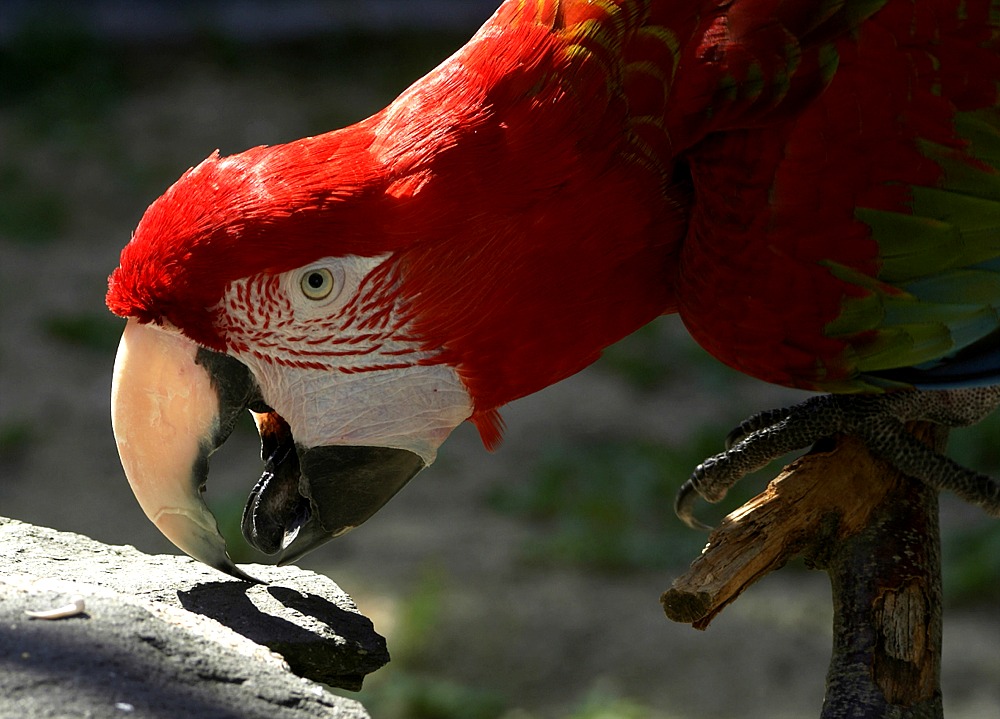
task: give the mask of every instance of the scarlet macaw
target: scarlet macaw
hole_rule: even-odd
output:
[[[697,341],[720,360],[761,380],[836,394],[751,420],[735,435],[733,449],[701,466],[678,502],[690,522],[691,489],[714,500],[747,468],[837,429],[863,433],[885,457],[1000,514],[999,485],[926,450],[916,455],[899,419],[923,418],[953,424],[976,421],[1000,402],[1000,115],[1000,11],[988,0],[843,0],[818,3],[775,0],[508,0],[465,46],[374,116],[342,130],[225,157],[214,154],[187,172],[147,209],[109,281],[108,307],[128,320],[114,370],[113,421],[122,462],[139,503],[164,534],[189,555],[239,576],[202,496],[209,454],[225,440],[238,414],[249,408],[258,422],[266,471],[248,501],[243,527],[249,542],[287,562],[365,520],[433,458],[452,429],[469,419],[492,449],[503,432],[497,408],[571,375],[594,361],[604,348],[662,314],[678,312]]]

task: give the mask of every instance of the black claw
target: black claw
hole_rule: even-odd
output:
[[[694,511],[695,504],[699,496],[694,479],[689,479],[679,489],[675,498],[674,509],[676,516],[692,529],[710,531],[712,527],[702,522],[695,516]]]

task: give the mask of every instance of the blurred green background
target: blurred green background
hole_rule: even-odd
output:
[[[670,509],[676,488],[702,458],[719,450],[727,430],[756,410],[802,399],[804,394],[764,385],[722,367],[691,342],[676,318],[662,318],[609,350],[599,363],[579,375],[508,408],[506,442],[493,456],[485,454],[473,429],[463,426],[443,448],[439,461],[362,528],[312,554],[302,563],[338,580],[389,639],[392,663],[368,679],[360,698],[376,717],[465,718],[801,717],[818,715],[829,645],[831,609],[824,575],[794,565],[760,583],[702,633],[666,621],[659,608],[658,595],[698,552],[706,537],[681,527]],[[123,323],[103,308],[105,280],[146,205],[182,173],[218,147],[224,154],[334,129],[373,113],[461,45],[494,8],[492,2],[382,2],[8,3],[0,12],[0,514],[154,552],[175,551],[142,516],[125,483],[111,437],[108,392],[115,348]],[[944,691],[947,716],[981,719],[1000,706],[1000,529],[978,511],[943,497],[946,600]],[[243,501],[260,471],[256,434],[249,419],[214,459],[208,494],[239,561],[262,561],[243,546],[238,527]],[[952,436],[952,456],[985,471],[1000,474],[999,418]],[[746,480],[722,507],[704,509],[715,520],[763,487],[766,476]]]

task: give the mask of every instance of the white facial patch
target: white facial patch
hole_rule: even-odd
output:
[[[454,368],[433,361],[433,351],[423,348],[408,327],[393,269],[386,256],[323,258],[304,267],[277,275],[257,275],[231,284],[220,306],[223,317],[219,325],[233,354],[248,366],[258,381],[265,401],[288,422],[297,443],[306,446],[341,445],[380,446],[405,449],[417,453],[430,465],[440,445],[453,429],[472,414],[471,398]]]
[[[266,401],[290,424],[296,442],[305,446],[338,445],[379,446],[405,449],[420,455],[427,464],[432,463],[439,447],[455,427],[471,415],[472,409],[467,391],[452,368],[445,365],[428,365],[348,374],[335,370],[303,369],[254,364],[246,360],[257,377]]]

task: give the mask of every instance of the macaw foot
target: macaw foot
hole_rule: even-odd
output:
[[[705,460],[679,490],[675,502],[675,513],[688,525],[697,528],[709,528],[694,517],[693,508],[698,495],[710,502],[719,502],[739,479],[783,455],[837,434],[851,434],[862,439],[870,451],[902,472],[940,490],[949,490],[967,501],[982,507],[991,515],[1000,517],[1000,483],[988,476],[977,473],[932,450],[906,430],[905,422],[926,421],[952,427],[968,426],[982,420],[1000,405],[1000,385],[960,389],[899,391],[883,394],[835,395],[817,396],[790,407],[762,412],[747,419],[727,437],[726,451]]]

